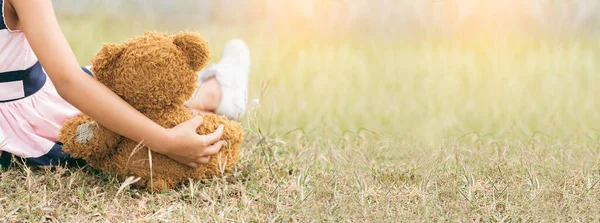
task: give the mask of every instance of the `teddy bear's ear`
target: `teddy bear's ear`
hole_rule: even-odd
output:
[[[93,73],[96,73],[96,71],[102,70],[112,65],[113,61],[118,58],[121,54],[123,50],[123,49],[120,45],[116,44],[104,44],[102,48],[99,53],[97,53],[95,57],[92,60],[92,65]]]
[[[114,65],[114,61],[121,55],[123,51],[123,47],[119,45],[115,44],[104,44],[101,50],[96,55],[92,60],[92,66],[91,70],[97,80],[103,83],[109,87],[112,87],[114,79],[112,78],[113,72],[102,72]]]
[[[186,55],[189,66],[195,71],[198,71],[203,68],[205,64],[209,61],[210,57],[210,50],[207,41],[205,40],[198,34],[190,32],[183,32],[172,37],[174,44]]]

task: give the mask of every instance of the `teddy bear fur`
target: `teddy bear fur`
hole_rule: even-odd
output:
[[[197,33],[185,32],[172,36],[156,32],[147,32],[142,36],[132,38],[120,45],[114,44],[105,44],[101,50],[92,60],[92,71],[94,77],[147,117],[163,127],[171,128],[192,118],[191,111],[184,106],[184,102],[190,98],[195,91],[198,71],[204,67],[210,58],[208,43]],[[203,135],[214,132],[221,123],[225,126],[222,139],[228,143],[221,148],[221,152],[210,159],[209,163],[194,169],[175,161],[164,155],[150,151],[140,143],[130,140],[107,129],[83,113],[63,123],[58,140],[63,143],[63,150],[76,158],[81,158],[87,161],[88,165],[105,172],[114,173],[123,178],[136,175],[142,179],[136,183],[156,191],[172,188],[191,179],[198,180],[220,175],[230,170],[233,164],[237,162],[243,138],[242,125],[223,116],[213,114],[203,115],[203,122],[196,132]]]

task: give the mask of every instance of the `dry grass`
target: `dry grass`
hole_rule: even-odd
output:
[[[0,221],[12,222],[27,221],[99,221],[250,222],[303,222],[342,221],[357,222],[432,221],[491,222],[522,221],[537,222],[544,221],[587,222],[600,221],[600,181],[599,148],[600,104],[594,99],[598,95],[600,43],[594,39],[542,40],[521,37],[462,40],[425,40],[348,36],[310,38],[254,30],[195,27],[210,40],[217,59],[226,40],[234,35],[248,40],[253,56],[251,98],[261,98],[261,103],[244,120],[247,138],[241,161],[230,175],[200,182],[190,182],[177,190],[155,194],[129,187],[124,182],[86,167],[56,168],[19,167],[0,171]],[[62,17],[64,30],[81,62],[85,64],[100,47],[100,42],[119,42],[146,29],[169,30],[159,26],[144,26],[107,20],[79,20]]]
[[[190,221],[194,222],[217,221],[260,221],[352,221],[390,222],[400,220],[406,221],[534,221],[577,221],[590,222],[600,220],[598,209],[600,188],[597,184],[600,177],[598,165],[599,152],[594,144],[584,144],[549,142],[449,142],[437,148],[423,147],[417,144],[356,138],[336,142],[326,138],[301,138],[295,142],[286,142],[269,139],[261,140],[256,136],[249,142],[242,161],[231,176],[200,182],[190,182],[178,190],[155,194],[135,189],[125,189],[121,194],[117,192],[122,183],[114,178],[85,168],[30,169],[25,167],[1,171],[0,176],[0,213],[7,222],[24,220],[88,221]]]

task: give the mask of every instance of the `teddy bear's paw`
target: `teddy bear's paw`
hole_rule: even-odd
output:
[[[85,144],[92,140],[94,133],[93,133],[95,128],[97,127],[95,122],[88,122],[78,126],[76,130],[76,134],[75,138],[76,142],[81,144]]]

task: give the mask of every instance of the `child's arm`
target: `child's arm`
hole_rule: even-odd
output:
[[[166,129],[153,122],[133,108],[110,90],[99,82],[87,75],[82,71],[59,26],[55,16],[51,0],[13,0],[9,3],[15,10],[18,17],[17,27],[23,30],[33,50],[44,68],[55,85],[58,92],[64,99],[102,125],[115,132],[138,142],[142,141],[152,150],[166,155],[184,164],[194,167],[205,162],[207,156],[216,154],[220,149],[221,143],[217,143],[221,138],[223,131],[222,127],[208,135],[197,135],[194,130],[201,124],[202,119],[198,117],[170,129]]]

